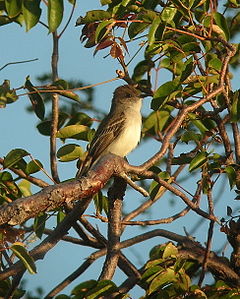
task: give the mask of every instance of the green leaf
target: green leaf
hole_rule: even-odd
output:
[[[151,46],[148,45],[145,50],[145,57],[147,60],[151,58],[157,54],[161,53],[163,49],[162,45],[158,43],[154,43],[156,44],[152,44]]]
[[[48,0],[48,19],[49,33],[55,32],[61,23],[63,17],[63,13],[64,9],[63,0]]]
[[[143,126],[143,133],[144,133],[149,130],[151,135],[158,133],[163,130],[163,129],[169,122],[171,118],[171,112],[173,109],[174,108],[167,105],[165,107],[160,110],[152,112],[145,120]]]
[[[5,158],[3,164],[4,168],[8,168],[12,166],[22,159],[25,156],[29,155],[29,154],[26,150],[17,148],[10,151]]]
[[[65,139],[66,138],[71,138],[78,139],[80,134],[89,130],[90,129],[86,126],[82,125],[71,125],[63,128],[58,131],[56,137],[59,138]]]
[[[230,188],[232,189],[236,184],[236,180],[237,176],[236,171],[232,166],[227,166],[225,169],[225,171],[227,175],[229,182]]]
[[[26,268],[29,272],[31,274],[36,274],[36,267],[33,259],[29,254],[28,252],[22,244],[23,243],[17,242],[16,241],[10,248],[13,252],[22,262]]]
[[[207,160],[208,155],[207,152],[201,152],[197,154],[192,160],[189,166],[189,171],[191,172],[196,169],[201,167]]]
[[[101,5],[103,6],[109,4],[113,3],[112,2],[112,0],[100,0]]]
[[[233,99],[231,108],[230,113],[230,118],[231,122],[238,122],[240,119],[240,98],[239,100],[240,96],[239,91],[240,90],[235,91],[233,95]]]
[[[174,246],[170,241],[166,246],[164,250],[162,258],[165,259],[171,257],[176,257],[178,253],[178,250],[176,246]]]
[[[79,95],[78,95],[72,91],[70,90],[64,90],[62,91],[57,91],[56,93],[60,95],[73,100],[79,102],[80,98]]]
[[[182,49],[185,53],[185,55],[192,53],[197,53],[201,52],[201,47],[199,45],[199,43],[198,43],[194,41],[195,42],[189,42],[182,45]]]
[[[166,82],[158,88],[156,92],[154,94],[153,99],[151,104],[151,108],[155,110],[160,109],[161,109],[168,100],[172,93],[177,90],[179,86],[179,82],[177,78],[176,80]]]
[[[154,262],[150,267],[149,264],[148,262],[147,269],[142,275],[142,276],[141,280],[144,281],[148,282],[148,283],[154,279],[158,274],[164,270],[164,268],[158,265],[154,265]],[[156,262],[159,263],[159,261]]]
[[[37,24],[41,15],[40,0],[22,0],[22,10],[25,23],[26,27],[26,31],[28,31]]]
[[[222,62],[219,58],[215,57],[216,58],[212,58],[208,63],[208,66],[218,71],[221,71],[222,66]]]
[[[29,75],[26,79],[26,81],[24,87],[30,92],[28,95],[32,105],[34,111],[37,117],[42,120],[44,119],[45,112],[45,108],[43,99],[41,95],[38,91],[36,87],[34,87],[29,78]]]
[[[51,132],[51,127],[52,121],[50,120],[46,120],[41,122],[37,125],[37,128],[42,135],[46,136],[50,136]],[[61,112],[59,114],[58,128],[61,128],[69,117],[69,115],[67,113]]]
[[[29,162],[26,166],[25,172],[27,173],[25,174],[32,174],[37,172],[41,170],[42,167],[43,169],[43,165],[42,164],[39,160],[35,159],[37,160],[33,160]]]
[[[117,290],[117,287],[114,282],[113,282],[109,280],[103,280],[98,282],[97,286],[96,286],[86,293],[86,298],[91,299],[95,299],[100,297],[100,295],[103,296],[107,296],[107,295],[112,293]]]
[[[95,22],[110,19],[112,17],[110,13],[108,11],[100,10],[91,10],[93,11],[88,11],[84,17],[80,17],[77,19],[76,26],[86,24]]]
[[[147,23],[142,23],[134,22],[130,24],[128,28],[128,34],[130,39],[134,38],[136,36],[140,33],[141,33],[145,30],[147,30],[145,29],[151,25]]]
[[[136,22],[131,23],[128,28],[128,34],[130,38],[134,38],[137,35],[142,32],[148,27],[150,26],[153,21],[157,16],[157,13],[154,12],[150,10],[142,10],[138,15],[137,19],[143,21],[142,23]]]
[[[65,217],[66,215],[63,211],[59,211],[57,214],[57,223],[58,225],[61,221],[62,223],[62,221]]]
[[[71,297],[64,294],[59,294],[61,295],[58,295],[54,298],[57,299],[71,299]]]
[[[133,77],[132,77],[134,81],[140,81],[138,80],[142,79],[143,75],[149,71],[150,69],[154,67],[154,63],[150,60],[144,60],[140,61],[135,67],[134,70]]]
[[[97,212],[99,212],[101,215],[103,210],[107,215],[109,209],[108,200],[108,198],[104,196],[103,195],[101,191],[100,191],[96,194],[95,194],[93,198],[95,207]]]
[[[230,35],[227,23],[225,18],[221,13],[217,12],[213,13],[213,16],[216,23],[223,31],[225,35],[226,40],[229,40],[230,36]]]
[[[189,142],[190,141],[195,141],[196,143],[200,141],[201,139],[201,135],[196,133],[197,132],[191,131],[187,130],[189,131],[183,132],[185,133],[181,135],[181,141],[186,143],[187,145]]]
[[[40,240],[42,236],[45,228],[46,221],[48,217],[49,216],[45,213],[41,213],[39,216],[34,219],[34,221],[33,228],[36,235]]]
[[[10,172],[6,171],[2,171],[4,172],[0,172],[0,181],[12,181],[13,179],[13,178]]]
[[[60,148],[57,153],[57,156],[61,162],[65,162],[72,161],[78,159],[82,156],[84,152],[80,145],[72,144],[67,144]]]
[[[161,21],[160,17],[156,16],[153,21],[149,29],[148,38],[148,42],[150,46],[155,42],[155,34],[158,28],[161,23]]]
[[[7,16],[0,16],[0,26],[2,26],[10,23],[13,21]]]
[[[46,136],[50,136],[51,132],[51,123],[53,123],[49,120],[44,121],[40,122],[37,126],[38,131],[43,135]]]
[[[21,10],[21,1],[17,0],[5,0],[5,6],[9,17],[12,18],[13,18],[20,14]]]
[[[190,76],[194,69],[194,64],[192,60],[192,59],[184,63],[184,67],[185,67],[183,71],[182,72],[180,80],[182,82],[184,81]]]
[[[169,96],[172,92],[176,90],[179,85],[178,81],[170,81],[166,82],[160,86],[154,94],[154,99],[158,98],[165,97]]]
[[[19,188],[21,192],[24,197],[30,196],[32,195],[31,188],[31,184],[30,182],[26,180],[22,180],[19,184],[18,182],[18,188]]]
[[[77,297],[80,299],[84,298],[86,293],[90,290],[94,288],[98,283],[96,280],[89,280],[84,282],[83,282],[78,285],[72,290],[71,295],[79,296],[81,297]]]
[[[232,212],[233,212],[231,207],[229,206],[227,206],[227,216],[232,216]]]
[[[114,23],[114,20],[112,19],[108,20],[106,20],[99,23],[95,33],[95,42],[97,43],[101,41],[101,39],[102,39],[109,33],[110,29],[109,30],[109,25]]]
[[[173,20],[173,19],[177,12],[177,8],[173,7],[166,7],[162,10],[161,15],[161,19],[165,22],[169,24],[171,24]]]
[[[69,89],[69,85],[67,81],[60,79],[61,80],[54,81],[53,85],[50,87],[58,91],[55,92],[60,95],[71,99],[77,101],[81,100],[80,99],[78,95],[72,91],[66,89]],[[51,90],[50,88],[49,90]]]
[[[10,81],[8,80],[4,80],[2,85],[0,85],[0,108],[4,108],[6,105],[7,104],[12,103],[18,99],[18,95],[17,97],[16,92],[13,88],[11,91],[10,86]]]
[[[167,269],[161,272],[158,276],[154,278],[149,287],[148,291],[148,295],[149,295],[161,288],[167,284],[171,282],[176,281],[174,269],[170,268],[167,268]]]
[[[134,1],[130,0],[122,0],[121,5],[125,7],[130,3]]]

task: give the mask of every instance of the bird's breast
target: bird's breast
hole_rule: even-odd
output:
[[[116,139],[110,146],[108,150],[112,153],[123,157],[127,155],[129,153],[136,147],[140,140],[141,132],[142,121],[140,113],[131,113],[130,117],[129,115],[128,115],[121,133]]]

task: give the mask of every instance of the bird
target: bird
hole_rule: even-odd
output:
[[[128,84],[117,87],[114,92],[113,95],[110,111],[107,116],[103,119],[98,128],[92,141],[89,146],[88,152],[85,159],[79,169],[76,176],[79,177],[86,175],[93,165],[98,162],[100,158],[109,153],[124,157],[128,155],[138,144],[141,136],[142,120],[141,112],[142,102],[141,92],[133,86]]]

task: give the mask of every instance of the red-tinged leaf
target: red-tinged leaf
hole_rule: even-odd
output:
[[[104,49],[110,46],[114,43],[113,40],[109,39],[107,39],[101,42],[97,45],[96,50],[99,50]]]
[[[124,22],[118,22],[116,25],[117,27],[126,28],[129,26]]]
[[[128,54],[129,54],[129,53],[126,42],[125,41],[122,37],[118,37],[118,38],[120,42],[120,43]]]
[[[116,43],[114,43],[111,48],[110,53],[110,55],[114,58],[120,58],[120,59],[124,57],[123,52],[120,46]]]
[[[93,54],[94,57],[98,51],[106,48],[110,46],[114,43],[111,39],[107,39],[103,41],[98,44]]]

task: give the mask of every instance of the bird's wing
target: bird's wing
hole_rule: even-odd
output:
[[[111,114],[108,115],[101,123],[97,131],[93,140],[90,145],[89,154],[95,162],[101,155],[116,138],[122,133],[124,127],[125,117],[124,119],[124,114],[123,112],[119,114],[118,118],[113,119]]]
[[[83,175],[85,175],[92,165],[101,155],[107,148],[117,137],[117,136],[121,134],[124,127],[124,114],[123,112],[119,114],[118,118],[113,119],[111,114],[107,115],[105,119],[103,120],[99,126],[91,143],[89,149],[88,154],[79,169],[77,173],[77,177],[79,177]]]

